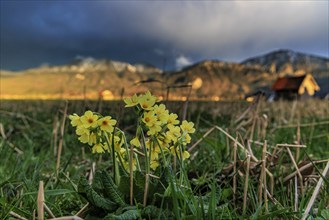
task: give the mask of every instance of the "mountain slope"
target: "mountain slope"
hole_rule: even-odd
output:
[[[321,85],[321,93],[326,94],[329,87],[329,59],[285,50],[271,52],[263,56],[252,58],[240,63],[234,63],[218,61],[205,61],[191,65],[181,70],[164,73],[160,70],[151,66],[139,64],[133,65],[127,63],[109,60],[95,60],[90,58],[80,59],[66,65],[50,67],[46,66],[18,72],[0,71],[1,78],[0,97],[9,99],[14,98],[42,98],[46,99],[63,98],[81,99],[86,98],[95,99],[99,98],[100,93],[105,90],[116,98],[142,92],[148,89],[159,95],[165,96],[169,87],[171,99],[180,99],[189,95],[193,99],[202,99],[223,100],[242,99],[247,94],[261,88],[269,88],[278,77],[285,74],[295,74],[312,73]]]
[[[106,60],[92,60],[88,59],[75,62],[68,65],[48,67],[43,67],[25,70],[16,74],[6,74],[7,78],[1,75],[1,81],[0,94],[2,98],[43,98],[47,99],[66,98],[84,98],[84,97],[96,99],[99,97],[99,93],[104,90],[109,90],[115,97],[119,97],[123,89],[127,89],[130,92],[137,92],[146,90],[145,86],[134,86],[135,82],[149,78],[149,76],[156,77],[161,76],[161,71],[153,67],[138,65],[133,65],[121,62]]]
[[[296,52],[289,50],[277,50],[263,55],[251,58],[246,60],[241,63],[242,64],[250,66],[253,65],[258,66],[262,66],[265,71],[272,73],[292,74],[297,71],[303,71],[307,73],[312,73],[315,77],[323,76],[328,74],[329,64],[329,58],[322,57]]]

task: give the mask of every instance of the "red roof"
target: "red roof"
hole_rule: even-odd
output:
[[[302,75],[304,76],[294,77],[286,77],[278,78],[276,82],[273,84],[272,89],[273,90],[277,91],[280,90],[298,90],[302,83],[305,78],[306,75]]]

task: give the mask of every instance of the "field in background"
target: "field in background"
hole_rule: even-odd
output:
[[[329,156],[329,101],[311,100],[300,102],[280,102],[269,103],[261,101],[252,103],[244,102],[167,102],[167,108],[178,114],[180,119],[187,119],[194,122],[197,130],[191,141],[191,157],[188,163],[188,174],[196,194],[206,202],[216,199],[212,206],[202,208],[207,218],[211,215],[214,220],[220,216],[226,219],[247,218],[263,219],[268,218],[300,219],[310,200],[316,184]],[[9,219],[11,211],[30,220],[37,209],[37,196],[39,181],[43,180],[45,184],[45,201],[55,216],[75,215],[87,202],[78,195],[76,187],[80,175],[88,177],[93,166],[97,169],[110,167],[107,156],[91,155],[89,149],[77,141],[73,130],[68,121],[62,126],[65,101],[38,101],[34,100],[14,101],[2,100],[0,108],[1,123],[0,128],[0,185],[1,189],[0,210],[0,219]],[[122,101],[85,101],[68,101],[67,114],[77,113],[81,114],[88,109],[117,118],[121,128],[128,132],[135,133],[132,129],[136,122],[131,110],[125,109]],[[250,171],[249,190],[245,191],[246,150],[250,150],[261,162],[263,146],[266,140],[269,162],[268,166],[274,177],[274,186],[269,195],[268,204],[263,203],[259,210],[257,187],[261,167],[258,162],[247,165]],[[318,161],[309,173],[300,173],[303,177],[311,175],[305,183],[304,196],[301,196],[298,175],[287,182],[283,179],[296,171],[287,151],[277,148],[280,156],[274,160],[274,153],[277,144],[307,145],[305,147],[290,149],[300,167],[311,161]],[[315,200],[311,215],[321,217],[329,207],[329,184],[326,178],[321,195]],[[234,148],[235,139],[245,150],[238,148],[236,172],[233,172]],[[56,169],[58,146],[62,142],[63,147],[60,163],[60,170],[57,175]],[[242,210],[245,193],[249,201],[245,211]],[[231,185],[234,178],[237,182],[235,186]],[[61,128],[65,129],[62,137]]]

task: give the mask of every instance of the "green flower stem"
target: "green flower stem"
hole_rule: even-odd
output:
[[[124,146],[126,150],[127,156],[127,158],[130,158],[130,149],[129,149],[127,140],[125,135],[123,131],[120,130],[120,131],[122,134],[124,141]],[[135,156],[138,171],[141,171],[139,160],[136,154],[134,154],[134,158]]]
[[[148,174],[150,171],[149,162],[149,158],[147,152],[145,137],[143,130],[141,128],[141,133],[143,145],[143,149],[145,156],[145,163],[146,173]],[[138,125],[139,127],[141,126],[139,121]]]
[[[107,135],[106,134],[108,133],[104,132],[103,136],[104,134],[106,141],[109,147],[110,146],[111,146],[111,150],[113,166],[113,177],[115,181],[116,184],[119,185],[120,179],[120,175],[119,173],[117,161],[115,157],[114,140],[114,134],[116,127],[115,127],[112,133],[112,143],[110,143],[110,142]]]

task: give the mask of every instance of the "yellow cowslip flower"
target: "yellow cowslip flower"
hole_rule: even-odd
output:
[[[156,170],[159,165],[159,161],[157,160],[151,160],[150,163],[150,167],[152,170]]]
[[[140,147],[141,145],[141,144],[138,137],[133,138],[130,142],[130,144],[136,147]]]
[[[80,119],[80,115],[79,117],[75,112],[74,114],[69,116],[70,121],[71,119],[71,124],[73,127],[80,126],[82,123]]]
[[[85,133],[86,134],[82,134],[78,139],[80,142],[84,143],[88,143],[89,141],[89,134]]]
[[[84,143],[88,143],[89,141],[90,132],[89,129],[86,128],[82,126],[78,126],[76,130],[76,134],[80,136],[79,138],[78,138],[80,142]]]
[[[150,130],[146,133],[149,135],[155,135],[160,132],[162,128],[161,127],[161,123],[160,121],[156,121],[152,124],[153,125],[148,127],[149,129]]]
[[[122,148],[123,143],[124,145],[124,140],[117,136],[114,136],[114,140],[112,141],[112,139],[113,135],[109,135],[109,141],[112,146],[112,142],[115,142],[114,143],[114,150],[117,152],[121,152]]]
[[[144,112],[142,120],[145,124],[148,127],[154,126],[152,125],[157,121],[157,117],[155,115],[153,111],[148,111],[150,112]]]
[[[183,160],[188,159],[190,157],[190,153],[188,151],[184,151],[183,150],[182,155]]]
[[[159,104],[161,105],[154,105],[154,109],[153,110],[157,117],[157,119],[163,123],[167,123],[167,122],[169,118],[169,112],[166,108],[164,104]]]
[[[129,98],[125,98],[124,101],[126,103],[125,107],[130,107],[138,105],[139,101],[139,97],[135,94],[133,96]]]
[[[150,161],[151,160],[158,160],[159,156],[159,154],[161,151],[159,147],[157,146],[155,146],[151,151]]]
[[[166,132],[166,136],[175,143],[176,143],[179,137],[181,136],[180,127],[176,126],[174,126],[170,124],[169,126],[168,124],[168,129],[170,130]]]
[[[183,144],[185,145],[190,143],[191,142],[191,138],[189,134],[186,134],[185,137]]]
[[[160,152],[160,146],[162,149],[166,149],[168,146],[168,144],[172,141],[165,135],[157,135],[157,143],[154,144],[156,149]]]
[[[145,147],[148,149],[150,149],[151,143],[150,139],[146,139],[145,142]]]
[[[153,109],[153,104],[154,106],[155,102],[153,99],[148,99],[147,97],[143,96],[139,98],[139,103],[142,109],[147,110],[148,110],[148,111]]]
[[[165,138],[163,142],[160,143],[160,147],[165,151],[168,151],[170,143],[171,143],[171,140],[169,138]]]
[[[154,96],[148,91],[143,95],[139,96],[138,99],[140,101],[138,101],[142,109],[147,110],[152,110],[155,103],[157,102],[157,98]]]
[[[105,151],[104,145],[102,143],[99,143],[95,144],[92,148],[92,153],[104,153]]]
[[[193,133],[195,132],[195,128],[192,127],[194,127],[194,123],[192,122],[188,122],[185,120],[184,120],[181,125],[182,126],[180,126],[183,132],[186,131],[188,133]]]
[[[78,126],[76,130],[76,134],[80,136],[86,134],[90,135],[88,134],[90,134],[90,130],[89,129],[82,126]]]
[[[86,128],[92,127],[96,127],[97,126],[97,122],[98,116],[93,114],[93,112],[89,110],[87,111],[86,111],[84,115],[81,118],[82,125],[80,126],[84,126]]]
[[[109,133],[113,132],[114,128],[114,124],[115,125],[117,121],[111,118],[111,116],[108,116],[104,117],[98,120],[97,123],[99,125],[100,129]]]
[[[175,155],[179,158],[180,158],[180,154],[179,147],[174,147],[173,145],[170,149],[171,154],[174,155]],[[190,157],[190,155],[188,151],[182,151],[182,159],[184,160]]]
[[[149,91],[145,92],[145,93],[142,97],[149,101],[153,101],[156,102],[157,101],[157,97],[152,95],[150,91]]]
[[[177,120],[178,116],[177,114],[173,113],[171,113],[168,118],[167,122],[168,126],[169,124],[174,125],[175,125],[179,124],[179,120]]]
[[[122,163],[125,170],[129,173],[130,173],[130,166],[129,159],[126,159],[127,157],[126,149],[122,148],[120,151],[120,155],[122,159]],[[133,173],[136,169],[136,167],[137,163],[135,157],[133,157],[132,166],[133,164]]]
[[[91,146],[94,144],[96,144],[97,140],[96,134],[93,132],[91,132],[89,136],[88,144]]]

